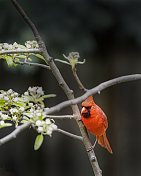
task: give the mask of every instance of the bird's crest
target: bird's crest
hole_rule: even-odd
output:
[[[85,107],[92,106],[94,103],[94,101],[92,96],[89,96],[86,100],[82,102],[82,106],[87,106]]]

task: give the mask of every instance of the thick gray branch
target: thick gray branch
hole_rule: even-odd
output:
[[[25,130],[26,129],[30,126],[30,123],[26,123],[22,125],[17,127],[13,132],[6,136],[1,139],[0,140],[0,146],[11,140],[16,138],[18,134]]]
[[[80,103],[85,100],[85,99],[91,95],[93,95],[97,93],[99,93],[103,90],[111,86],[125,82],[127,82],[141,79],[141,74],[134,74],[132,75],[122,76],[108,81],[104,82],[93,88],[87,91],[86,93],[79,97],[72,100],[65,101],[57,105],[52,107],[53,108],[49,108],[46,112],[48,114],[53,113],[59,111],[64,108],[68,106]]]

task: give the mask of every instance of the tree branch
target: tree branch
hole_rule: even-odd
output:
[[[6,50],[0,51],[0,55],[6,55],[11,54],[24,53],[41,53],[40,49],[19,49],[17,50]]]
[[[75,68],[73,69],[72,70],[73,74],[78,85],[80,89],[86,92],[87,90],[83,85],[78,76],[76,70],[76,68]]]
[[[50,58],[49,54],[48,53],[45,45],[40,35],[39,34],[39,33],[36,27],[32,21],[30,19],[22,8],[16,0],[11,0],[11,1],[19,13],[23,18],[26,23],[28,24],[32,31],[38,43],[39,47],[42,52],[46,52],[46,57],[49,58]]]
[[[83,137],[81,136],[76,135],[68,132],[61,129],[56,129],[58,130],[54,130],[68,136],[74,139],[76,139],[82,141],[83,141]]]
[[[99,93],[103,90],[114,85],[119,84],[125,82],[127,82],[141,79],[141,74],[134,74],[132,75],[122,76],[108,81],[104,82],[93,88],[88,90],[86,93],[79,97],[72,100],[65,101],[57,105],[50,108],[45,112],[48,114],[49,114],[59,111],[64,108],[68,106],[80,103],[85,100],[85,99],[91,95],[93,95],[97,93]]]
[[[6,136],[1,139],[0,140],[0,146],[11,140],[16,138],[18,134],[25,130],[26,129],[30,126],[30,123],[26,123],[22,125],[17,127],[13,132]]]
[[[55,115],[46,115],[47,118],[58,119],[74,119],[78,117],[75,115],[57,115],[59,116]]]
[[[14,60],[12,61],[16,64],[23,65],[36,66],[40,67],[51,70],[49,66],[42,64],[37,63],[23,62]]]

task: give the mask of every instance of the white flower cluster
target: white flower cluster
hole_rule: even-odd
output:
[[[27,41],[25,44],[25,46],[29,49],[33,49],[34,48],[38,49],[39,47],[38,43],[36,42],[38,41],[33,41],[35,40],[31,41]]]
[[[10,117],[8,115],[1,112],[0,113],[0,128],[5,127],[11,126],[13,124],[9,123],[6,123],[5,120],[9,120]]]
[[[27,91],[21,96],[16,92],[15,92],[11,89],[10,89],[7,91],[0,90],[0,105],[1,103],[0,110],[0,128],[8,126],[11,126],[12,124],[10,121],[14,122],[16,125],[17,126],[19,122],[22,123],[24,123],[31,122],[36,129],[37,129],[38,133],[40,133],[44,135],[50,135],[51,137],[52,132],[57,129],[57,127],[54,123],[54,120],[52,119],[46,118],[46,115],[45,110],[48,108],[44,108],[44,103],[43,101],[45,96],[47,96],[46,94],[44,97],[44,91],[43,93],[42,87],[29,87]],[[7,123],[4,121],[7,121],[11,123]]]
[[[10,89],[7,91],[1,91],[0,96],[0,100],[4,100],[6,105],[7,103],[8,105],[9,101],[16,101],[17,97],[18,97],[18,93],[13,91],[14,90]]]
[[[5,124],[4,120],[7,120],[8,119],[8,115],[4,114],[1,112],[0,113],[0,126],[4,126]]]
[[[0,43],[0,51],[8,50],[12,50],[23,49],[25,48],[25,46],[17,44],[15,41],[13,44],[4,43]]]
[[[25,41],[25,46],[23,45],[21,45],[15,42],[12,44],[4,43],[0,43],[0,51],[8,50],[12,50],[25,49],[36,49],[34,48],[38,49],[39,47],[38,43],[36,42],[38,41],[27,41],[26,43]]]
[[[43,96],[44,94],[44,90],[43,92],[42,87],[30,87],[29,86],[28,91],[27,91],[23,94],[27,96],[29,95],[33,95],[38,94],[39,96]]]
[[[57,125],[56,125],[53,123],[52,122],[50,119],[46,119],[45,121],[37,120],[35,123],[36,127],[37,125],[37,130],[39,133],[43,133],[49,135],[51,135],[53,131],[57,129]]]
[[[9,91],[1,91],[0,98],[0,100],[3,104],[3,108],[4,106],[7,110],[8,111],[4,113],[8,113],[6,114],[0,113],[0,117],[4,120],[11,120],[17,123],[19,118],[19,116],[25,109],[26,108],[14,105],[15,104],[19,101],[20,98],[19,97],[18,98],[19,94],[11,89],[7,90]]]
[[[34,106],[32,106],[30,110],[30,114],[28,111],[28,113],[24,113],[24,115],[29,117],[31,120],[32,118],[32,120],[34,124],[37,128],[37,131],[40,133],[44,134],[51,135],[53,131],[57,129],[57,127],[54,123],[54,121],[49,119],[50,118],[46,119],[46,115],[44,111],[43,113],[43,109],[39,107],[36,110],[36,105]]]

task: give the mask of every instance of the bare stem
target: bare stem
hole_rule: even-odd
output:
[[[16,138],[18,134],[25,130],[26,129],[30,126],[30,123],[26,123],[22,125],[17,127],[13,132],[6,136],[1,139],[0,140],[0,146],[11,140]]]
[[[48,114],[53,113],[59,111],[64,108],[68,106],[80,103],[85,100],[85,99],[91,95],[93,95],[97,93],[99,93],[103,90],[114,85],[119,84],[125,82],[133,81],[136,80],[140,80],[141,78],[141,74],[134,74],[132,75],[122,76],[108,81],[104,82],[93,88],[87,91],[86,93],[79,97],[72,100],[65,101],[57,105],[50,108],[45,112]]]
[[[68,136],[74,139],[76,139],[82,141],[83,141],[83,137],[70,133],[61,129],[56,129],[58,130],[54,130]]]
[[[40,35],[39,34],[39,33],[35,25],[34,24],[27,15],[20,5],[16,0],[11,0],[11,1],[19,13],[23,18],[26,23],[28,24],[32,31],[37,41],[41,52],[45,52],[46,50],[46,57],[49,58],[50,58],[49,54],[48,53],[45,45]]]
[[[16,50],[8,50],[0,51],[0,55],[14,54],[23,53],[41,53],[40,49],[20,49]]]
[[[55,115],[46,115],[47,118],[58,119],[74,119],[78,117],[75,115],[57,115],[59,116]]]
[[[46,65],[37,63],[32,63],[25,61],[27,62],[23,62],[14,60],[12,61],[16,64],[23,65],[35,66],[42,67],[42,68],[49,69],[50,71],[50,67]]]
[[[78,85],[80,89],[86,92],[87,90],[83,85],[78,76],[76,70],[76,68],[75,68],[73,69],[72,70],[73,74]]]

